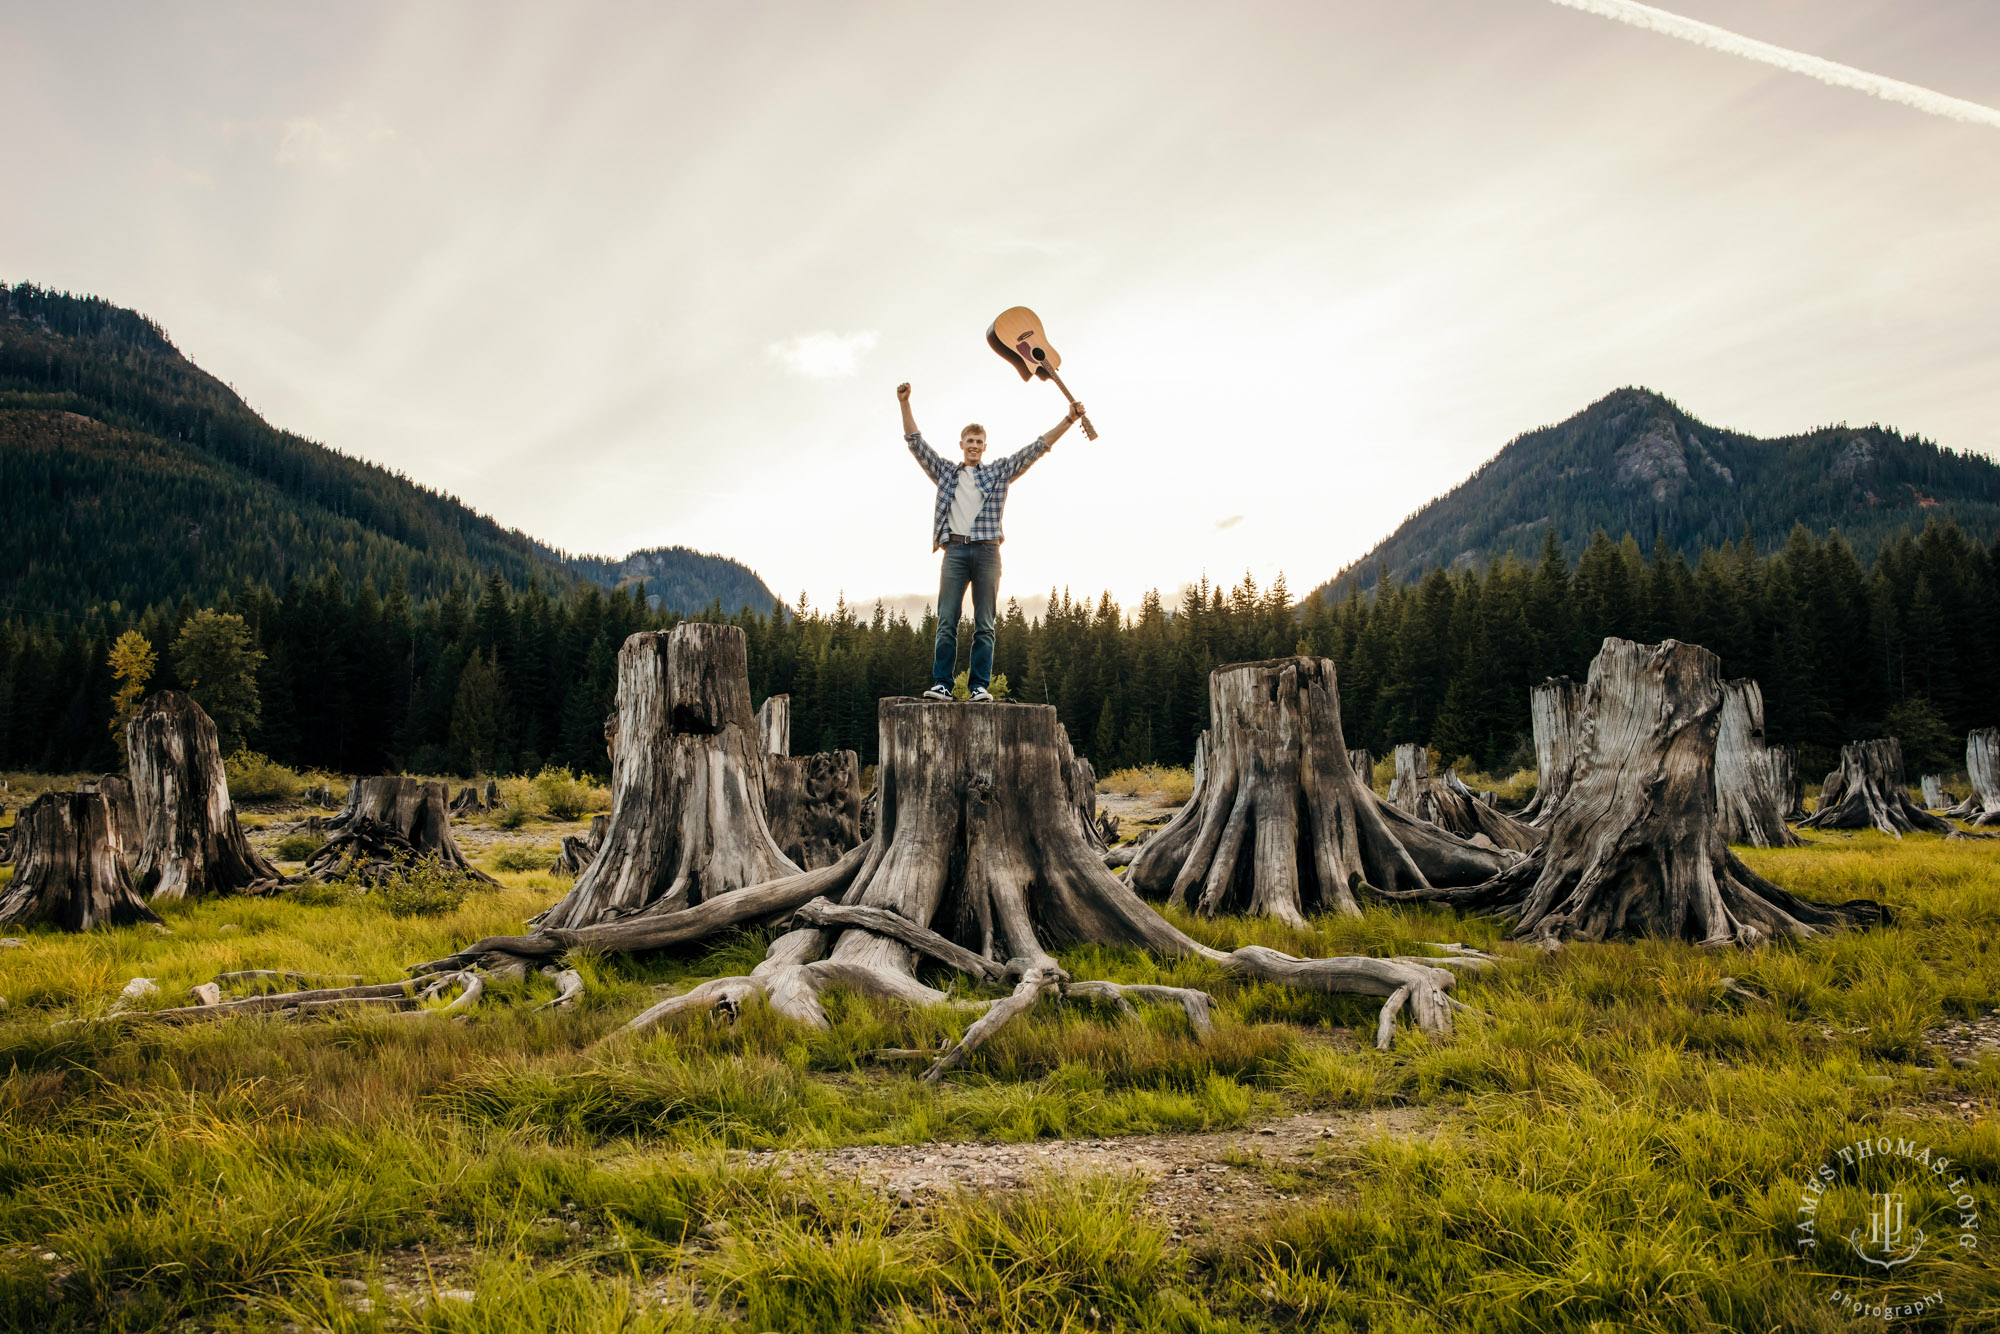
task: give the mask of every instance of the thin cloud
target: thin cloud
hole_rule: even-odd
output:
[[[880,341],[877,332],[871,330],[844,334],[820,332],[800,336],[769,345],[768,353],[792,373],[811,379],[827,380],[849,378],[856,374],[864,357]]]
[[[1237,514],[1219,520],[1214,525],[1217,530],[1227,530],[1242,522],[1245,516],[1241,514]]]
[[[397,139],[397,132],[373,113],[350,105],[326,116],[309,116],[286,119],[281,126],[275,153],[276,163],[286,166],[304,166],[343,170]]]
[[[1751,60],[1964,123],[2000,128],[2000,110],[1759,40],[1631,0],[1551,0],[1563,6]]]

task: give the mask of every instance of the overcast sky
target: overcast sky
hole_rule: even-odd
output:
[[[1003,593],[1108,589],[1128,603],[1147,587],[1284,572],[1302,594],[1523,431],[1564,418],[1619,385],[1645,384],[1713,424],[1769,435],[1879,420],[1965,451],[2000,452],[2000,128],[1957,122],[1543,0],[1067,5],[1041,11],[958,4],[34,4],[0,1],[0,116],[7,158],[0,198],[0,277],[98,294],[156,316],[183,351],[277,424],[408,473],[556,546],[613,555],[676,542],[741,558],[783,596],[862,599],[935,590],[928,483],[903,451],[892,386],[911,379],[919,421],[942,449],[974,418],[1009,452],[1061,416],[1053,386],[1021,383],[982,341],[990,318],[1015,303],[1039,310],[1103,438],[1070,437],[1013,488]],[[1987,0],[1680,0],[1674,13],[1974,102],[2000,106],[2000,5]]]

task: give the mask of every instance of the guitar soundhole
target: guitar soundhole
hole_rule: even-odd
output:
[[[1035,348],[1031,350],[1030,354],[1035,360],[1040,361],[1045,360],[1045,352],[1040,348]]]

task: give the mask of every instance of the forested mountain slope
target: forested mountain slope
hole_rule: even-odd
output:
[[[0,615],[72,615],[113,601],[132,608],[189,597],[201,604],[248,581],[275,588],[336,569],[353,588],[370,579],[383,591],[401,579],[418,599],[497,573],[515,589],[536,580],[557,590],[580,577],[611,586],[641,577],[666,610],[694,610],[722,597],[725,606],[769,605],[772,596],[752,571],[728,559],[670,547],[617,562],[565,556],[472,510],[451,496],[268,424],[224,384],[180,355],[158,323],[108,302],[20,285],[0,291]],[[638,560],[644,572],[620,571]]]
[[[1615,540],[1629,532],[1646,551],[1661,537],[1692,561],[1703,548],[1750,535],[1764,551],[1783,545],[1795,523],[1821,534],[1837,528],[1864,562],[1902,530],[1920,530],[1929,518],[1953,518],[1968,535],[1983,541],[2000,532],[2000,465],[1879,426],[1823,428],[1803,435],[1768,440],[1708,426],[1649,389],[1618,390],[1566,421],[1522,435],[1455,488],[1415,513],[1366,556],[1324,586],[1334,597],[1375,584],[1382,569],[1408,583],[1429,569],[1480,566],[1510,550],[1532,562],[1552,525],[1568,557],[1574,561],[1600,527]]]

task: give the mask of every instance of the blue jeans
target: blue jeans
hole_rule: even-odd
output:
[[[969,583],[973,594],[974,631],[969,668],[969,688],[976,691],[990,685],[994,654],[994,630],[1001,565],[998,542],[964,544],[954,543],[944,549],[937,612],[939,620],[933,663],[933,680],[950,688],[956,675],[957,631],[965,591]]]

